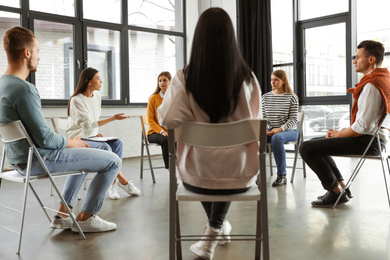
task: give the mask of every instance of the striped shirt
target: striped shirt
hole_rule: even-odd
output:
[[[280,128],[284,131],[291,129],[296,129],[297,124],[298,110],[299,103],[296,95],[292,93],[275,94],[271,91],[262,96],[262,105],[263,117],[268,120],[268,129]]]

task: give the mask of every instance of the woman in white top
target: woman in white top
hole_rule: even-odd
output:
[[[99,72],[93,68],[86,68],[81,73],[78,84],[74,93],[71,97],[68,104],[68,122],[67,137],[73,137],[77,136],[86,137],[90,137],[94,136],[98,137],[102,137],[102,134],[98,133],[99,127],[115,120],[122,120],[130,117],[123,114],[125,113],[116,114],[109,118],[99,121],[101,113],[101,97],[98,91],[101,89],[102,80],[101,80]],[[124,190],[130,195],[140,196],[140,192],[138,188],[136,188],[131,180],[129,182],[120,171],[117,176],[118,181],[115,180],[107,192],[110,199],[119,199],[120,197],[117,191],[117,186],[121,187]],[[119,156],[122,160],[123,148],[123,142],[119,139],[104,142],[86,141],[91,148],[102,149],[113,152]]]

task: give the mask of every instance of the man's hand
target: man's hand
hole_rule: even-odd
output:
[[[83,141],[82,141],[80,136],[79,136],[72,138],[68,138],[68,143],[67,148],[73,148],[78,147],[87,148],[89,147],[88,143],[87,143]]]
[[[326,138],[339,137],[340,135],[340,131],[331,129],[327,132],[326,137]]]

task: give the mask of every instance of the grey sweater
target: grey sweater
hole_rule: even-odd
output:
[[[14,121],[21,120],[31,138],[37,147],[40,154],[43,158],[50,152],[53,150],[65,148],[68,143],[66,138],[51,131],[50,127],[47,124],[42,111],[39,93],[34,85],[13,75],[3,75],[0,79],[0,124],[3,125]],[[27,162],[28,150],[28,144],[26,139],[6,144],[5,146],[8,160],[10,164],[19,164]]]

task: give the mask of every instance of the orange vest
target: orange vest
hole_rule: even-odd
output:
[[[386,68],[376,68],[370,73],[364,76],[355,86],[355,88],[351,88],[346,91],[353,94],[354,101],[351,112],[351,126],[355,121],[358,108],[357,102],[361,92],[366,84],[370,83],[375,86],[378,90],[382,98],[382,100],[385,106],[385,110],[382,115],[381,120],[385,115],[386,113],[390,113],[390,71]]]

